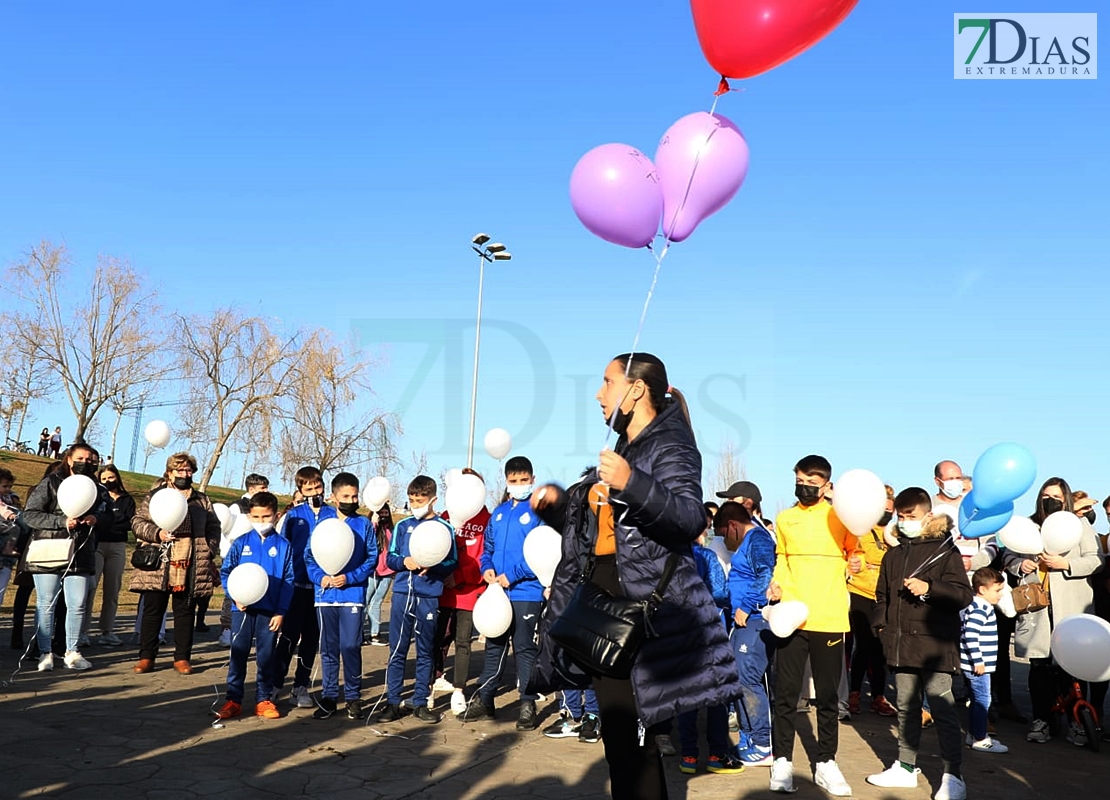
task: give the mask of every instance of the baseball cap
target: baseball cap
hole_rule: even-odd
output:
[[[732,499],[738,497],[743,497],[751,499],[756,503],[761,503],[762,497],[759,488],[752,482],[744,480],[736,482],[730,485],[726,491],[716,493],[717,497],[725,499]]]

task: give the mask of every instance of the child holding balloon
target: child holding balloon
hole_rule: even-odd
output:
[[[453,573],[457,562],[453,528],[434,512],[437,484],[430,476],[418,475],[409,484],[407,492],[411,516],[397,524],[386,561],[389,568],[395,571],[390,617],[390,637],[391,651],[387,669],[387,706],[377,718],[378,723],[390,723],[404,716],[400,704],[409,645],[415,638],[416,648],[416,671],[413,697],[414,715],[421,723],[436,724],[442,716],[426,706],[431,689],[438,610],[445,579]],[[446,540],[445,555],[436,563],[430,563],[431,559],[413,557],[423,533],[419,529]],[[430,522],[432,528],[422,528]]]
[[[260,491],[251,496],[249,512],[252,530],[236,538],[221,566],[221,580],[226,593],[232,600],[232,643],[227,679],[226,703],[215,713],[218,718],[226,719],[240,715],[244,692],[244,682],[248,658],[253,644],[256,656],[256,716],[272,720],[281,716],[272,699],[280,675],[276,647],[277,637],[293,597],[293,569],[292,546],[274,530],[278,508],[277,498],[269,491]]]
[[[361,688],[362,660],[361,653],[365,598],[369,575],[377,562],[377,542],[370,520],[359,515],[359,481],[355,475],[342,471],[333,478],[331,487],[336,506],[337,521],[346,525],[353,537],[353,542],[344,535],[345,547],[333,547],[339,537],[324,536],[324,524],[342,531],[332,520],[317,527],[304,554],[307,573],[315,587],[315,603],[320,625],[320,655],[323,684],[314,719],[326,719],[337,711],[339,691],[339,667],[342,659],[344,694],[348,719],[362,719]],[[338,561],[332,561],[338,552]]]

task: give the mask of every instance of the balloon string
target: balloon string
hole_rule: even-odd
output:
[[[906,579],[910,579],[914,578],[919,574],[927,567],[947,555],[947,549],[950,545],[953,549],[957,548],[951,536],[948,536],[938,549],[938,552],[932,557],[923,563],[910,574]]]

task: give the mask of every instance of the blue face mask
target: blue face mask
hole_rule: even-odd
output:
[[[533,492],[534,484],[530,483],[529,484],[511,485],[507,486],[507,491],[510,497],[517,501],[522,501],[528,499]]]

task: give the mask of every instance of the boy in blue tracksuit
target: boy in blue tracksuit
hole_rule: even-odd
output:
[[[335,508],[324,504],[324,486],[322,473],[315,466],[305,466],[295,473],[295,485],[303,500],[287,512],[279,525],[279,532],[291,543],[293,554],[294,582],[293,600],[279,636],[277,645],[281,671],[275,689],[279,692],[295,656],[297,661],[290,700],[297,708],[312,708],[316,705],[309,693],[309,686],[320,639],[320,630],[315,605],[314,585],[308,574],[305,559],[312,531],[319,522],[337,516]]]
[[[230,573],[241,564],[252,563],[261,565],[268,576],[268,589],[260,600],[247,606],[233,600],[231,615],[233,633],[227,679],[226,702],[217,713],[218,718],[227,719],[239,715],[244,697],[244,680],[252,643],[256,651],[256,716],[274,719],[281,717],[272,699],[279,677],[280,664],[275,647],[277,638],[293,596],[293,558],[290,543],[273,529],[278,509],[277,497],[264,490],[251,496],[248,514],[254,530],[235,538],[221,567],[221,580],[226,594]]]
[[[443,580],[452,574],[457,564],[454,529],[434,512],[437,485],[431,477],[420,474],[410,482],[407,492],[411,515],[396,525],[386,559],[387,566],[395,571],[390,614],[390,656],[387,668],[387,705],[376,720],[381,723],[394,722],[402,717],[401,696],[409,647],[414,638],[416,645],[416,671],[413,697],[414,715],[421,723],[436,724],[442,716],[427,706],[432,681],[433,655],[439,608],[439,599],[443,591]],[[421,523],[434,520],[447,528],[451,544],[449,554],[437,565],[423,569],[412,557],[409,548],[412,533]]]
[[[776,561],[775,541],[767,530],[754,522],[749,511],[741,503],[729,502],[721,506],[714,518],[714,529],[732,555],[728,577],[728,583],[733,629],[731,639],[741,682],[741,739],[748,738],[749,745],[738,753],[739,759],[747,766],[772,766],[770,710],[765,680],[773,646],[773,637],[762,614]]]
[[[361,656],[363,611],[369,575],[376,565],[377,557],[376,537],[370,520],[358,515],[359,501],[359,481],[352,473],[341,472],[332,479],[331,488],[337,511],[337,518],[347,524],[354,534],[354,550],[348,562],[338,574],[330,575],[318,564],[309,545],[303,552],[307,573],[315,589],[315,603],[320,629],[320,656],[322,672],[322,691],[313,718],[326,719],[337,711],[339,691],[339,666],[342,659],[344,695],[348,719],[362,719],[361,688],[362,660]]]
[[[513,647],[521,706],[517,730],[534,730],[538,724],[534,694],[527,693],[526,689],[537,652],[536,633],[543,606],[544,588],[523,557],[523,543],[529,531],[543,524],[528,503],[535,482],[532,463],[522,455],[508,459],[505,469],[509,498],[495,509],[487,525],[481,567],[487,584],[498,583],[504,588],[512,604],[513,618],[509,630],[500,637],[486,639],[484,669],[479,680],[479,703],[471,705],[459,718],[466,721],[494,718],[494,698],[505,668],[505,657],[510,639]]]

